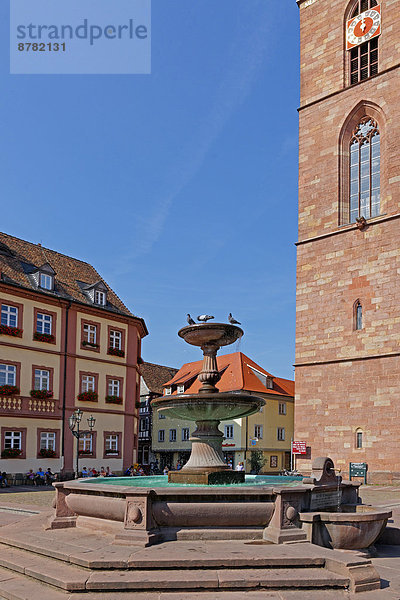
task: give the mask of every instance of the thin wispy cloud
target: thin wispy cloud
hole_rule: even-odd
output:
[[[266,68],[270,21],[267,17],[268,8],[264,1],[256,2],[252,1],[251,6],[242,7],[240,16],[243,26],[238,28],[238,33],[227,52],[223,78],[215,92],[213,103],[208,113],[199,123],[195,133],[187,143],[170,168],[159,193],[145,199],[149,210],[145,216],[135,217],[137,222],[137,234],[132,241],[131,246],[124,252],[116,269],[116,275],[125,274],[131,270],[133,260],[150,252],[162,234],[175,198],[179,195],[201,168],[209,151],[231,117],[245,101],[253,86],[261,69]],[[246,35],[247,28],[252,34]]]

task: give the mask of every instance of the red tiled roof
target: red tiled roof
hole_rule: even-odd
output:
[[[107,305],[103,307],[96,306],[96,308],[129,316],[134,316],[110,287],[102,279],[94,267],[87,263],[41,246],[0,232],[0,283],[16,286],[50,296],[70,300],[89,305],[93,305],[84,289],[92,285],[103,281],[107,289]],[[51,291],[38,289],[31,274],[48,264],[55,271],[55,290]],[[137,317],[141,320],[145,331],[147,333],[146,327],[143,320]]]
[[[244,390],[250,392],[267,393],[273,395],[294,397],[294,381],[276,377],[272,375],[244,354],[240,352],[224,355],[217,357],[217,363],[219,371],[223,371],[220,381],[217,383],[217,387],[221,392],[230,391],[237,391]],[[197,362],[187,363],[182,366],[173,378],[164,383],[164,387],[170,387],[190,381],[195,378],[194,382],[185,389],[185,393],[197,393],[201,385],[197,378],[202,365],[202,361],[195,361]],[[267,388],[260,380],[251,368],[251,367],[267,377],[272,378],[273,382],[273,389]],[[177,393],[174,389],[172,393]]]
[[[156,393],[162,395],[163,391],[163,385],[166,379],[169,378],[177,373],[178,369],[174,368],[147,362],[143,362],[139,367],[140,373],[151,393]]]

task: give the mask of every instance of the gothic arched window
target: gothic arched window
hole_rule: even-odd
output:
[[[350,84],[358,83],[374,75],[378,72],[378,37],[375,37],[351,49],[350,54]],[[375,0],[357,0],[357,1],[353,9],[350,13],[350,18],[353,18],[369,9],[377,6],[378,2]]]
[[[375,120],[370,117],[366,116],[359,123],[352,132],[350,143],[350,216],[350,222],[354,222],[362,216],[366,219],[380,215],[380,137],[378,125]]]

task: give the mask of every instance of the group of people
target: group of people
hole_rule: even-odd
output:
[[[108,465],[106,468],[103,465],[98,472],[95,468],[86,469],[88,467],[84,466],[81,471],[81,475],[83,478],[90,477],[111,477],[115,476],[114,474]]]
[[[44,472],[41,467],[35,473],[31,468],[27,474],[26,472],[26,477],[27,483],[31,483],[36,486],[43,485],[51,485],[52,482],[56,480],[57,476],[51,470],[51,468],[49,468]]]

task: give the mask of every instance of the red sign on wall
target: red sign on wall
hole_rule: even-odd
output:
[[[307,454],[306,442],[304,441],[293,441],[292,444],[292,453],[295,454]]]

